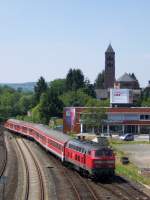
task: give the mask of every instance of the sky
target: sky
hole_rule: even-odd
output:
[[[125,72],[131,73],[134,72],[138,79],[142,88],[146,86],[150,76],[150,0],[145,0],[69,0],[6,0],[0,2],[0,83],[11,83],[28,82],[37,81],[42,75],[48,82],[58,78],[64,78],[70,68],[80,68],[86,77],[93,83],[98,75],[104,68],[104,63],[105,59],[104,54],[110,42],[116,54],[116,78],[118,78]]]

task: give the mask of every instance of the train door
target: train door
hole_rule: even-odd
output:
[[[81,160],[82,166],[84,169],[86,166],[86,156],[85,152],[83,152]]]

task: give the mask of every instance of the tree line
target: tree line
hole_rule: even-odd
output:
[[[64,79],[56,79],[48,83],[47,83],[43,77],[40,77],[36,84],[33,92],[24,92],[20,89],[16,90],[10,88],[6,86],[0,88],[0,119],[1,121],[11,117],[16,117],[19,119],[41,123],[48,124],[51,117],[58,117],[62,118],[63,114],[63,107],[85,106],[90,107],[90,106],[99,107],[105,107],[109,106],[109,99],[101,101],[96,99],[95,88],[103,88],[104,76],[104,72],[98,74],[98,75],[93,85],[89,79],[85,78],[83,72],[79,69],[69,69],[68,73]],[[150,106],[150,87],[146,87],[142,92],[141,97],[137,103],[138,106]],[[133,73],[133,77],[135,76]]]
[[[47,83],[43,77],[40,77],[36,84],[33,92],[23,92],[21,89],[15,90],[7,86],[0,87],[0,119],[1,121],[11,117],[16,117],[19,119],[48,124],[50,117],[62,117],[63,113],[63,107],[70,106],[82,106],[103,105],[103,103],[104,102],[99,102],[96,98],[94,84],[91,84],[90,82],[84,75],[80,69],[70,69],[64,79],[56,79],[48,83]],[[104,104],[107,104],[107,100],[105,103]]]
[[[95,89],[94,84],[91,84],[89,80],[84,76],[83,72],[79,69],[70,69],[64,79],[56,79],[52,81],[48,84],[43,77],[40,77],[34,89],[33,100],[34,98],[34,105],[32,109],[31,110],[31,116],[24,116],[25,120],[32,120],[33,122],[37,122],[46,124],[48,123],[50,118],[53,117],[58,117],[62,118],[63,114],[63,109],[64,107],[85,106],[99,106],[108,105],[108,101],[100,101],[96,99]]]

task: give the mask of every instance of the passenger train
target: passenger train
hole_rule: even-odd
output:
[[[29,137],[33,139],[53,154],[60,158],[63,163],[71,165],[72,167],[81,172],[87,174],[91,177],[113,176],[115,170],[115,156],[111,148],[107,146],[97,143],[83,140],[75,139],[61,132],[54,131],[47,126],[40,124],[36,124],[18,120],[12,119],[8,119],[4,125],[6,129],[19,134]]]

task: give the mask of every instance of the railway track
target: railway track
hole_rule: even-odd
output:
[[[64,166],[62,166],[60,162],[55,157],[51,156],[50,158],[54,163],[57,168],[61,170],[63,176],[65,176],[71,186],[73,190],[77,200],[84,200],[82,199],[91,200],[101,200],[101,198],[97,196],[94,190],[78,173],[69,169]]]
[[[7,150],[4,139],[2,135],[2,133],[0,133],[0,145],[1,151],[4,153],[0,155],[3,155],[2,161],[0,165],[0,179],[1,179],[3,175],[6,168],[7,162]]]
[[[96,196],[95,192],[92,187],[90,187],[88,183],[76,172],[72,172],[71,169],[68,174],[68,170],[64,169],[64,171],[63,172],[66,177],[69,181],[76,192],[78,199],[79,200],[85,199],[92,200],[100,200],[100,197],[97,197],[97,194]]]
[[[133,187],[131,187],[129,183],[117,183],[114,181],[110,183],[107,183],[109,184],[103,183],[98,182],[95,184],[101,188],[105,189],[107,191],[111,194],[117,197],[118,199],[123,200],[148,200],[150,199],[147,195],[142,192],[138,190]]]
[[[29,171],[28,167],[27,160],[23,152],[21,147],[20,146],[19,142],[16,140],[16,143],[22,156],[25,168],[26,180],[25,192],[24,197],[25,200],[28,200],[29,194]]]
[[[92,199],[93,197],[93,200],[99,200],[100,198],[101,197],[97,197],[96,193],[95,195],[95,189],[94,191],[93,187],[90,186],[86,180],[85,182],[85,179],[80,176],[77,172],[75,172],[78,178],[83,184],[85,187],[86,185],[86,187],[90,193]]]
[[[147,200],[150,198],[143,194],[135,188],[131,187],[129,183],[123,183],[119,184],[119,179],[118,182],[115,180],[109,183],[95,182],[92,181],[79,175],[77,172],[63,166],[58,159],[57,159],[53,156],[49,154],[48,153],[49,160],[51,160],[55,167],[55,170],[59,169],[59,170],[62,175],[66,180],[70,186],[73,193],[75,199],[80,200],[84,199],[89,200],[103,200],[107,199],[116,200]],[[54,172],[53,169],[49,170],[53,175],[54,184],[56,184],[56,189],[55,187],[56,196],[55,194],[56,199],[63,199],[61,196],[63,193],[68,191],[61,191],[57,188],[59,188],[59,183],[57,183],[57,179]],[[26,145],[22,140],[22,144],[23,142],[25,146],[28,146],[30,144]],[[26,147],[29,148],[29,149],[32,147]],[[32,154],[31,150],[30,151]]]
[[[136,188],[130,183],[126,181],[123,181],[122,184],[118,183],[119,182],[115,182],[111,185],[113,186],[119,190],[121,190],[123,194],[129,195],[127,196],[134,200],[146,200],[150,199],[150,197],[149,197],[146,195],[140,190],[139,190]],[[116,179],[120,179],[117,181],[122,181],[122,179],[121,178],[116,176]]]
[[[150,198],[150,197],[149,197],[140,191],[139,191],[133,187],[131,187],[129,183],[122,184],[117,183],[113,182],[107,184],[99,182],[94,182],[83,177],[77,172],[71,170],[61,165],[57,159],[54,158],[56,157],[51,156],[51,160],[53,160],[53,161],[58,168],[62,168],[62,172],[64,176],[66,176],[76,195],[76,197],[78,200],[87,199],[99,200],[104,199],[109,199],[118,200],[116,199],[123,200],[149,200]],[[128,185],[128,187],[126,186],[126,184]],[[129,187],[131,188],[130,189],[128,188]]]
[[[23,199],[27,200],[31,200],[35,199],[38,200],[45,200],[45,194],[44,183],[42,174],[41,170],[39,166],[39,164],[34,155],[27,144],[25,143],[23,139],[18,139],[17,137],[16,142],[16,143],[19,149],[21,154],[24,161],[25,168],[26,172],[26,187],[24,197]]]
[[[5,185],[6,179],[5,181],[6,176],[4,176],[5,171],[6,169],[8,157],[7,153],[7,149],[4,138],[3,134],[3,130],[0,126],[0,199],[4,199],[5,191]]]

